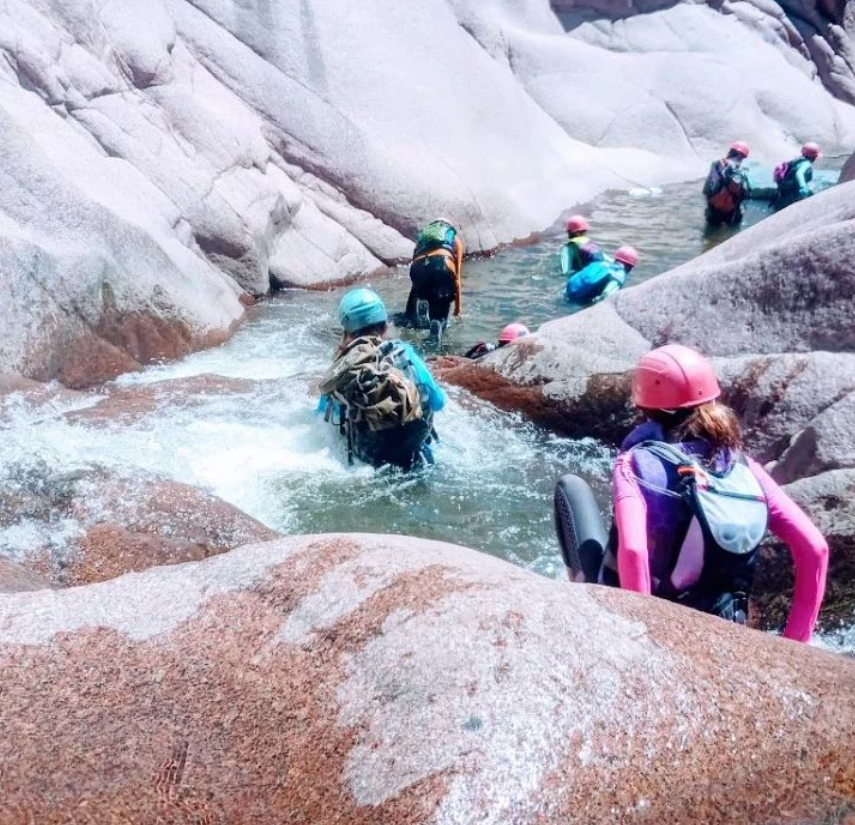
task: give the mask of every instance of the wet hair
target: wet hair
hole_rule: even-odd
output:
[[[711,443],[713,448],[711,458],[718,456],[724,449],[741,450],[743,445],[743,439],[738,419],[734,411],[724,403],[714,401],[698,406],[673,412],[660,410],[644,410],[645,416],[662,425],[668,441],[677,442],[695,439],[703,439]]]
[[[727,156],[728,159],[740,159],[744,160],[745,156],[740,152],[734,149],[729,149]]]

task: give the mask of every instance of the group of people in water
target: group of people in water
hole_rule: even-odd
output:
[[[700,353],[680,345],[666,345],[644,355],[633,370],[631,399],[640,421],[620,446],[612,478],[613,524],[606,532],[589,487],[579,477],[563,476],[555,490],[555,526],[570,577],[654,595],[739,623],[745,623],[760,546],[768,530],[789,545],[796,566],[793,603],[784,636],[809,641],[824,594],[829,548],[816,527],[758,463],[746,455],[736,413],[718,399],[721,392],[713,367]],[[342,337],[332,365],[321,380],[319,411],[337,427],[346,440],[348,455],[376,466],[391,465],[407,470],[434,463],[434,416],[444,408],[447,397],[412,344],[388,335],[390,324],[426,329],[434,341],[439,340],[451,314],[460,315],[464,242],[454,225],[444,217],[429,224],[418,236],[410,270],[411,289],[405,310],[391,318],[383,299],[371,288],[348,290],[338,306]],[[559,256],[567,300],[585,304],[601,301],[621,288],[640,257],[635,249],[624,245],[609,257],[588,237],[589,223],[582,215],[573,215],[567,222],[568,239]],[[737,180],[743,193],[749,185],[740,169],[749,147],[737,141],[724,159],[714,162],[704,187],[708,219],[737,224],[742,202],[733,186]],[[805,144],[801,157],[776,172],[778,209],[809,194],[810,165],[820,153],[815,144]],[[528,337],[530,331],[517,321],[503,328],[496,344],[480,342],[465,354],[474,359]],[[733,196],[729,202],[717,196],[723,187]]]
[[[707,201],[706,214],[707,223],[712,227],[723,226],[738,226],[744,218],[743,202],[751,196],[751,184],[750,177],[743,164],[750,154],[750,146],[745,142],[740,140],[732,143],[726,155],[712,163],[703,187],[703,193]],[[809,185],[813,177],[813,165],[820,156],[820,148],[814,141],[803,144],[799,157],[781,163],[774,168],[773,177],[776,188],[772,201],[772,207],[776,212],[810,196],[812,192]]]

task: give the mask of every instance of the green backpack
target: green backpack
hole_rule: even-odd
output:
[[[356,425],[362,425],[373,431],[392,429],[422,419],[424,415],[420,393],[405,352],[392,341],[384,341],[378,336],[359,337],[349,344],[332,365],[321,381],[320,392],[346,407],[348,420]]]
[[[454,242],[458,231],[445,221],[438,220],[430,223],[421,230],[417,238],[415,256],[440,248],[445,248],[454,253]]]

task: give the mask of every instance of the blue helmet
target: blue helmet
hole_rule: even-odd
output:
[[[380,296],[372,290],[367,288],[359,288],[348,291],[343,297],[339,306],[339,318],[341,325],[346,332],[353,333],[365,328],[388,321],[388,314],[384,303]]]

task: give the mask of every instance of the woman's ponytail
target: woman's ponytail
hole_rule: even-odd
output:
[[[705,439],[713,445],[715,454],[726,448],[734,451],[742,449],[743,441],[738,418],[732,409],[717,400],[692,409],[683,421],[678,424],[674,432],[677,440]]]

